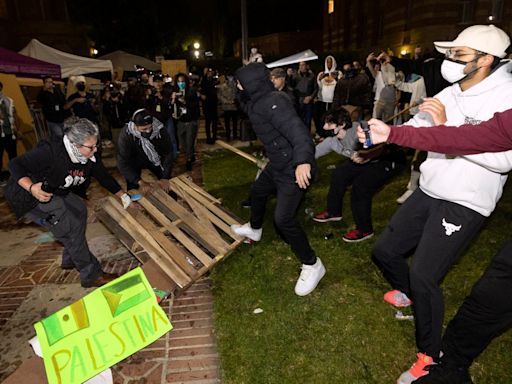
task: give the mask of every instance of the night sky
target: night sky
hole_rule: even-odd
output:
[[[148,0],[144,1],[126,0],[74,0],[67,2],[72,20],[87,26],[87,36],[95,43],[100,55],[120,49],[150,57],[159,54],[176,57],[183,55],[187,45],[197,40],[201,42],[204,49],[213,51],[217,56],[231,56],[233,52],[233,43],[241,37],[240,16],[240,0],[202,0],[190,1]],[[321,29],[322,19],[322,0],[247,0],[249,33],[249,38],[277,32]]]

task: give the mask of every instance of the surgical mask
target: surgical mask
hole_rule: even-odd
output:
[[[186,86],[186,83],[184,82],[177,82],[177,84],[180,90],[184,90]]]
[[[451,83],[455,83],[461,81],[470,74],[479,69],[477,68],[468,73],[464,73],[464,70],[467,64],[471,63],[477,60],[477,58],[469,62],[463,63],[454,61],[447,59],[444,60],[441,66],[441,71],[442,77],[446,80]]]

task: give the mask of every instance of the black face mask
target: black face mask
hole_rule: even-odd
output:
[[[152,131],[150,132],[141,132],[141,136],[147,139],[149,139],[151,137]]]
[[[81,83],[80,83],[76,85],[77,90],[80,91],[84,91],[86,87],[85,88],[85,84]]]
[[[356,73],[357,72],[353,69],[349,69],[351,70],[346,71],[344,75],[345,78],[348,79],[355,77]]]

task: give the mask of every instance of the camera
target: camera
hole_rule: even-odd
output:
[[[42,183],[41,190],[48,193],[54,193],[56,189],[56,187],[50,185],[48,181],[48,180],[45,179]]]

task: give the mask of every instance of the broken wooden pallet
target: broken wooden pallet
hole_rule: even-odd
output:
[[[125,210],[116,198],[110,197],[105,198],[100,205],[99,218],[119,239],[141,263],[155,263],[180,290],[189,286],[242,243],[243,238],[231,232],[230,225],[242,223],[240,219],[221,206],[221,201],[212,196],[183,175],[170,179],[170,188],[179,197],[175,199],[161,189],[155,190],[138,200],[139,207]]]

